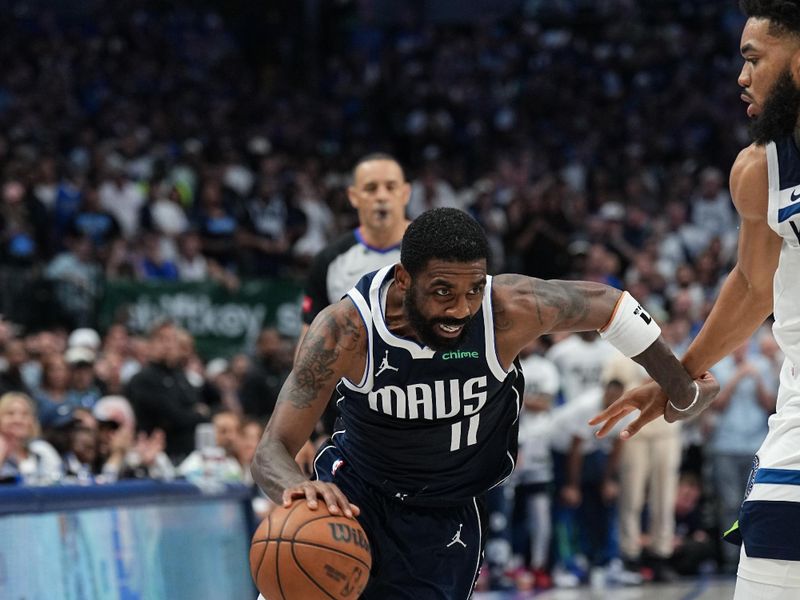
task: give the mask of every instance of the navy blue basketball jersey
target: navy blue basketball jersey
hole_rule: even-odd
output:
[[[518,419],[524,385],[521,368],[515,363],[507,372],[500,364],[495,348],[491,277],[488,277],[481,309],[470,322],[460,347],[454,350],[436,351],[413,340],[396,336],[388,330],[384,317],[387,290],[393,279],[394,265],[364,276],[347,295],[358,309],[368,334],[368,360],[361,382],[342,379],[337,386],[337,402],[341,412],[332,439],[344,458],[360,477],[394,497],[416,504],[460,504],[507,479],[514,467],[517,445]]]

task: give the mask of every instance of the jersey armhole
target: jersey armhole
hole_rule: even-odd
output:
[[[367,343],[365,367],[361,380],[357,383],[352,382],[349,378],[343,376],[342,381],[346,387],[353,391],[361,393],[368,393],[372,388],[373,383],[372,368],[372,354],[373,340],[372,315],[368,304],[359,291],[353,287],[346,295],[354,304],[360,316],[365,328],[367,335]]]
[[[778,215],[780,207],[780,168],[776,143],[772,141],[766,145],[766,152],[768,172],[768,198],[767,221],[769,226],[780,235],[778,231],[779,224]]]
[[[513,368],[513,363],[508,370],[503,368],[499,358],[496,346],[492,299],[492,277],[488,275],[482,305],[483,314],[486,362],[491,372],[498,381],[504,381],[509,373]]]

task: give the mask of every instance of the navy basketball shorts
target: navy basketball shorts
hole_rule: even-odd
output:
[[[434,507],[410,506],[363,481],[349,467],[335,446],[326,444],[318,453],[315,462],[315,475],[318,480],[335,483],[350,501],[361,509],[358,519],[369,539],[373,562],[369,583],[361,596],[361,600],[466,600],[471,596],[482,559],[484,517],[482,503],[476,499],[462,506]]]

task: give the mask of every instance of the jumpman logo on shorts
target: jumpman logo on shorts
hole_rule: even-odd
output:
[[[465,543],[461,540],[461,532],[464,524],[460,522],[458,530],[453,537],[450,543],[448,543],[446,547],[450,547],[457,543],[462,545],[465,549],[467,547]]]
[[[375,376],[376,377],[380,375],[383,371],[387,370],[391,370],[397,372],[398,368],[391,366],[388,361],[388,350],[386,350],[385,355],[382,361],[379,366],[379,368]]]

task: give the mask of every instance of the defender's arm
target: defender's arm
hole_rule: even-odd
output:
[[[702,328],[686,353],[682,361],[689,372],[695,376],[708,369],[751,337],[773,310],[773,280],[778,264],[782,240],[768,225],[768,175],[765,147],[753,145],[741,151],[731,169],[730,186],[733,201],[741,219],[739,235],[737,263],[723,284],[720,294]]]

